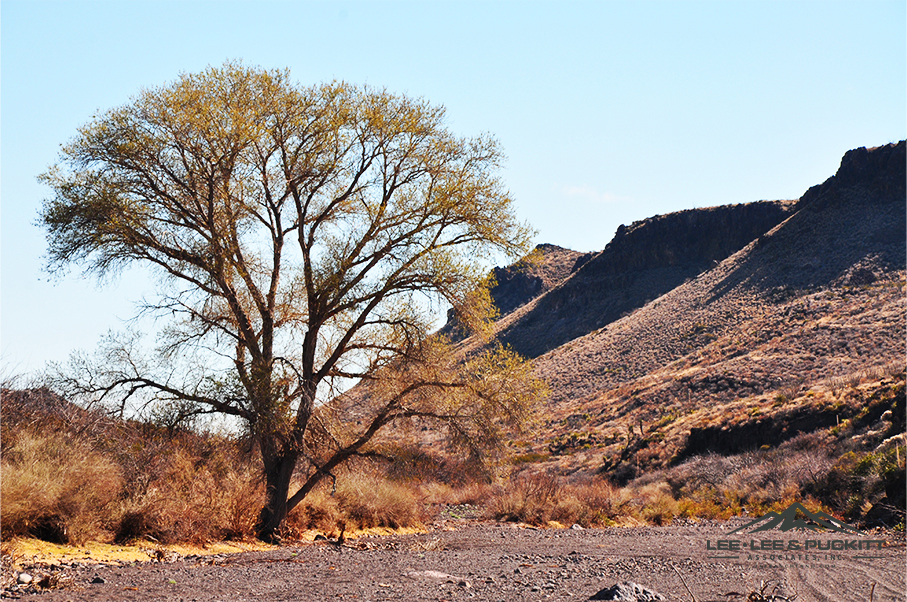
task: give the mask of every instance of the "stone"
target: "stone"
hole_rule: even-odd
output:
[[[654,591],[633,582],[622,582],[601,590],[589,598],[589,600],[611,600],[619,602],[657,602],[665,600],[664,596]]]
[[[33,580],[32,575],[23,572],[19,574],[17,578],[17,583],[25,585],[30,584]]]
[[[448,583],[455,583],[457,578],[452,575],[443,572],[432,570],[425,570],[421,571],[412,571],[407,575],[414,578],[420,578],[418,577],[440,580],[445,581]]]

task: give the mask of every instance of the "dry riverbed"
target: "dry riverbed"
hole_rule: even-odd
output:
[[[447,521],[424,533],[371,536],[348,539],[342,545],[329,541],[306,541],[255,551],[208,554],[161,553],[158,560],[98,563],[70,560],[56,566],[32,565],[22,556],[14,573],[5,565],[3,597],[45,601],[233,601],[348,600],[377,602],[382,600],[581,601],[619,582],[632,581],[664,595],[668,600],[707,601],[745,600],[748,593],[760,590],[804,602],[838,600],[895,601],[906,599],[904,534],[879,531],[860,535],[771,531],[749,534],[729,533],[747,521],[706,521],[662,527],[618,527],[603,529],[537,529],[521,525],[468,521]],[[55,587],[48,589],[9,583],[20,571]],[[798,546],[802,549],[780,551],[773,548]]]

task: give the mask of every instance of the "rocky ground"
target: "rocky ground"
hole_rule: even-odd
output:
[[[702,522],[664,527],[619,527],[604,529],[537,529],[519,525],[458,520],[439,523],[426,534],[350,539],[340,545],[331,541],[294,543],[272,551],[210,556],[164,557],[154,562],[102,565],[75,563],[57,568],[21,566],[17,569],[55,588],[7,584],[1,596],[50,602],[75,600],[98,601],[148,600],[187,601],[307,600],[324,599],[368,601],[393,600],[440,600],[510,601],[587,600],[619,582],[635,582],[663,595],[668,600],[722,601],[745,600],[754,591],[764,594],[748,600],[796,600],[800,602],[840,600],[893,601],[906,599],[904,533],[878,532],[861,535],[808,535],[819,540],[886,540],[882,550],[811,551],[808,557],[791,553],[711,550],[720,540],[741,542],[807,539],[805,533],[772,531],[748,535],[729,533],[746,522],[739,519],[728,522]]]

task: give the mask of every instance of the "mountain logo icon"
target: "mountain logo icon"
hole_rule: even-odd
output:
[[[747,532],[751,533],[777,529],[783,532],[794,530],[804,530],[815,531],[826,530],[838,532],[861,534],[859,530],[843,522],[824,512],[811,513],[800,502],[796,502],[780,513],[770,512],[729,533]]]

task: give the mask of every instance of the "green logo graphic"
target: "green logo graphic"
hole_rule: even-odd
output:
[[[859,530],[843,522],[824,512],[813,513],[808,510],[799,502],[795,502],[781,513],[770,512],[730,532],[731,534],[746,531],[751,533],[777,529],[783,532],[794,530],[805,530],[814,531],[827,530],[836,532],[862,534]]]

